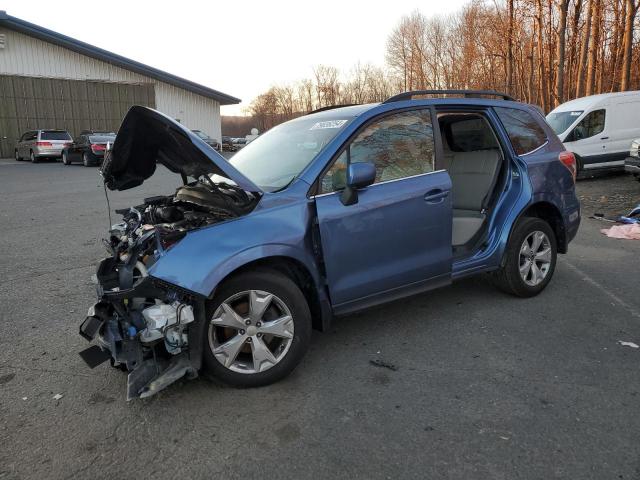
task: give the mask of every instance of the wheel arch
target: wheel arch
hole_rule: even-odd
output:
[[[321,295],[322,287],[316,279],[308,267],[301,261],[293,257],[282,255],[275,255],[250,261],[236,268],[228,273],[218,284],[222,284],[233,276],[259,269],[265,269],[275,271],[288,277],[299,287],[306,299],[310,309],[312,317],[312,325],[313,329],[321,331],[327,331],[330,325],[331,315],[331,309],[328,300],[325,295]],[[211,295],[212,297],[216,290]]]
[[[523,217],[532,217],[539,218],[548,223],[556,236],[557,248],[559,253],[567,253],[568,249],[568,244],[565,226],[560,210],[552,203],[545,201],[539,201],[528,206],[519,216],[513,226]]]

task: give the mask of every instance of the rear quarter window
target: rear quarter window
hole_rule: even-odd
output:
[[[517,109],[502,107],[496,107],[495,110],[503,125],[508,135],[512,145],[517,155],[523,155],[531,152],[544,145],[547,141],[547,137],[543,129],[532,115],[526,111]]]

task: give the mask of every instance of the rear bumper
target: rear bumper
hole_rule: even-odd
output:
[[[62,153],[63,147],[34,147],[33,150],[34,156],[39,157],[61,157]]]

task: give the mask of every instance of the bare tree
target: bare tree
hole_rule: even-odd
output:
[[[630,89],[630,82],[632,58],[634,23],[636,15],[640,6],[640,1],[636,3],[634,0],[626,0],[626,12],[624,38],[624,55],[622,65],[621,90],[625,91]]]
[[[555,97],[555,105],[563,103],[564,99],[564,79],[566,38],[567,22],[567,16],[569,4],[569,0],[559,0],[557,4],[559,23],[557,30],[556,68],[557,74],[556,76]]]

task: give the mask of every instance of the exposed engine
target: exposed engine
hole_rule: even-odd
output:
[[[81,335],[97,344],[82,352],[81,356],[92,368],[109,359],[113,365],[129,371],[128,398],[150,396],[184,375],[197,376],[197,366],[189,358],[190,344],[195,337],[199,346],[202,339],[189,329],[196,324],[196,310],[200,301],[191,293],[149,277],[148,270],[165,252],[178,242],[191,230],[204,227],[245,214],[252,210],[257,202],[256,197],[232,185],[212,183],[207,176],[198,181],[178,188],[174,195],[146,198],[143,204],[116,212],[123,216],[122,222],[112,226],[108,238],[103,241],[110,255],[99,264],[96,277],[99,302],[89,309],[88,316],[80,327]]]

